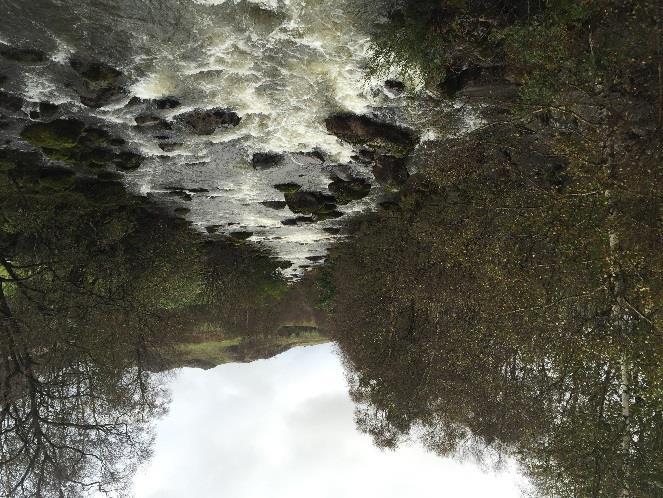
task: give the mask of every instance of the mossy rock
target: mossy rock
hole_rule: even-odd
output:
[[[86,128],[83,133],[81,137],[81,143],[90,146],[104,146],[111,145],[111,138],[109,133],[105,130],[98,128]]]
[[[95,168],[112,163],[116,156],[113,150],[104,148],[94,148],[92,149],[88,149],[81,151],[79,158],[79,162],[89,167]]]
[[[34,123],[27,126],[21,133],[21,137],[31,144],[38,147],[58,150],[63,149],[71,148],[76,146],[84,128],[84,124],[81,121],[73,119],[59,119],[48,123]]]
[[[274,185],[274,188],[280,192],[285,193],[293,193],[298,191],[301,190],[302,186],[298,184],[294,183],[281,183],[283,184],[278,184]]]
[[[284,195],[286,203],[292,212],[296,213],[321,215],[334,212],[336,208],[335,200],[333,196],[327,195],[320,192],[304,191],[291,192]]]

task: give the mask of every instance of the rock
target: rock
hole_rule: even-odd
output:
[[[179,197],[181,199],[185,201],[192,201],[193,198],[191,194],[190,194],[184,190],[173,190],[168,192],[168,195],[173,196]]]
[[[97,178],[101,181],[109,181],[116,182],[121,180],[122,179],[122,175],[115,172],[109,171],[102,171],[97,174]]]
[[[186,189],[187,190],[190,192],[195,193],[208,193],[209,191],[208,189],[204,188],[197,187],[194,187]]]
[[[440,85],[441,90],[449,97],[453,97],[471,81],[478,79],[481,75],[482,71],[480,67],[476,66],[462,68],[464,67],[449,68],[446,73],[445,78]]]
[[[130,107],[132,107],[140,105],[146,102],[147,101],[143,99],[136,96],[132,96],[129,100],[126,105]]]
[[[49,167],[43,168],[39,171],[39,183],[45,186],[57,189],[71,186],[75,179],[75,173],[71,170],[67,168],[57,167]]]
[[[212,225],[205,227],[205,230],[210,234],[218,232],[218,231],[221,227],[221,225]]]
[[[393,188],[401,186],[407,181],[409,174],[405,164],[405,159],[388,155],[381,155],[376,158],[376,162],[373,166],[373,174],[377,181],[382,184]]]
[[[0,109],[11,112],[15,113],[21,111],[23,106],[24,100],[20,97],[4,91],[0,91]]]
[[[361,199],[365,197],[370,193],[371,185],[368,181],[359,178],[355,179],[345,180],[336,177],[328,187],[329,189],[336,199],[337,203],[342,205],[350,203],[352,201]]]
[[[128,151],[125,151],[118,153],[113,162],[120,169],[125,171],[129,171],[138,169],[142,165],[143,157],[138,154]]]
[[[41,102],[39,105],[39,117],[42,119],[50,119],[56,115],[59,109],[58,105],[48,102]]]
[[[320,192],[306,191],[298,191],[284,194],[285,200],[290,210],[296,213],[309,214],[321,214],[333,212],[336,208],[334,196],[324,194]]]
[[[33,145],[39,147],[51,149],[65,149],[75,147],[84,129],[84,123],[78,120],[72,119],[59,119],[48,123],[34,123],[27,126],[21,133],[21,137]]]
[[[99,61],[95,61],[79,55],[75,55],[70,58],[70,65],[78,74],[81,78],[81,84],[76,88],[79,94],[81,103],[89,107],[96,108],[102,107],[122,98],[126,95],[126,91],[123,86],[124,80],[123,74],[118,70],[109,65]]]
[[[6,59],[14,61],[28,64],[43,63],[47,61],[48,59],[47,55],[43,52],[39,50],[27,48],[18,48],[3,44],[0,47],[0,56]]]
[[[284,156],[281,154],[270,152],[260,152],[258,153],[254,153],[252,157],[252,168],[261,170],[270,169],[275,167],[282,163]]]
[[[175,119],[191,128],[196,133],[200,135],[210,135],[215,132],[218,128],[229,128],[237,126],[242,119],[234,112],[226,109],[218,108],[213,109],[198,109],[177,115]]]
[[[345,113],[329,116],[325,122],[328,132],[347,142],[356,145],[363,145],[375,149],[383,149],[392,154],[402,156],[410,152],[418,142],[416,135],[410,130],[394,125],[377,121],[367,116]]]
[[[170,127],[167,122],[158,116],[147,114],[142,114],[135,117],[134,120],[137,126],[144,127],[151,127],[159,125],[160,127],[164,127],[164,124]]]
[[[405,85],[403,82],[391,79],[387,79],[384,84],[385,92],[389,97],[393,98],[401,96],[405,91]]]
[[[245,231],[238,231],[230,233],[230,236],[234,239],[243,241],[248,239],[253,236],[253,232]]]
[[[278,184],[274,185],[274,188],[279,191],[283,193],[293,193],[298,191],[302,188],[301,185],[294,183],[281,183],[283,184]]]
[[[325,256],[309,256],[305,258],[310,261],[315,262],[323,261],[325,258]]]
[[[299,163],[303,163],[303,165],[312,166],[318,166],[323,164],[326,159],[324,153],[317,149],[313,149],[315,150],[304,152],[299,152],[294,155],[294,159]]]
[[[183,215],[181,216],[188,214],[190,211],[190,209],[182,207],[179,207],[174,209],[174,213],[178,215]]]
[[[267,207],[272,209],[279,210],[285,209],[286,205],[288,204],[284,201],[265,201],[261,202],[261,204]]]
[[[178,107],[182,104],[178,100],[172,97],[164,97],[166,98],[156,99],[153,101],[157,109],[163,110],[166,109],[173,109]]]
[[[327,227],[329,228],[324,228],[323,231],[332,235],[337,235],[341,232],[340,228],[332,227]]]
[[[160,142],[158,145],[161,150],[165,152],[172,152],[177,150],[184,144],[180,143],[176,143]]]

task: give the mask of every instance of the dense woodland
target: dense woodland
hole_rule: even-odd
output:
[[[472,133],[431,143],[407,165],[413,174],[394,202],[385,203],[381,211],[356,222],[354,237],[333,250],[330,261],[318,278],[321,306],[331,311],[334,330],[349,369],[359,426],[384,447],[393,448],[406,437],[420,437],[439,454],[516,455],[534,483],[537,496],[663,496],[663,316],[663,173],[662,5],[653,1],[487,1],[387,2],[388,18],[375,28],[374,74],[397,72],[410,81],[423,80],[430,91],[481,110],[484,122]]]

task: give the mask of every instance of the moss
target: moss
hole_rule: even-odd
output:
[[[84,124],[80,121],[72,119],[59,119],[49,123],[36,123],[28,125],[21,133],[21,137],[34,146],[45,148],[58,150],[71,148],[76,146],[84,128]]]

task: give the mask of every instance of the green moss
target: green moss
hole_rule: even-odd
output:
[[[80,121],[71,119],[67,120],[63,119],[59,119],[49,123],[34,123],[27,126],[21,133],[21,137],[31,144],[38,147],[58,150],[71,148],[76,146],[84,128],[84,124]]]

